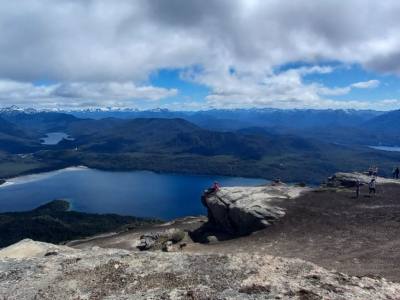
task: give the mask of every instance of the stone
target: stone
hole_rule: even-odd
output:
[[[219,241],[217,237],[213,235],[209,235],[211,236],[207,236],[206,239],[207,243],[212,244],[218,243]]]
[[[140,251],[147,250],[162,250],[167,242],[172,242],[170,243],[175,244],[181,241],[185,238],[185,233],[183,230],[176,228],[170,228],[170,229],[154,232],[149,233],[141,236],[139,244],[137,247]]]
[[[306,187],[296,186],[292,186],[284,184],[275,184],[271,185],[254,187],[228,187],[220,189],[216,192],[203,195],[202,203],[207,207],[209,221],[216,229],[225,231],[234,235],[244,235],[268,226],[285,215],[285,211],[279,206],[279,202],[296,198],[302,193],[310,189]]]
[[[328,178],[326,185],[327,187],[344,188],[351,188],[356,186],[356,182],[359,181],[361,185],[366,185],[370,182],[372,178],[375,178],[377,184],[386,184],[390,183],[395,184],[400,184],[399,180],[385,178],[381,177],[377,177],[369,176],[365,174],[356,172],[351,173],[341,172],[337,172],[332,176]]]
[[[17,243],[9,246],[0,250],[0,259],[10,258],[15,259],[22,259],[28,257],[46,257],[58,254],[58,250],[64,246],[56,246],[52,244],[34,241],[30,239],[24,239]]]

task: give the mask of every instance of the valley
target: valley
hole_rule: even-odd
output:
[[[368,111],[364,113],[356,111],[344,113],[348,121],[343,121],[351,130],[346,127],[336,127],[326,115],[332,114],[332,119],[339,115],[341,111],[313,111],[314,121],[307,125],[300,113],[309,114],[309,111],[267,111],[243,112],[216,111],[188,114],[168,112],[145,112],[126,118],[79,118],[66,113],[33,111],[29,112],[3,110],[0,115],[3,124],[0,128],[0,145],[6,145],[0,151],[0,178],[7,178],[25,174],[58,169],[64,167],[81,165],[102,170],[124,171],[141,170],[193,174],[235,176],[272,179],[278,177],[287,182],[301,182],[319,183],[335,171],[365,170],[372,165],[379,165],[383,176],[389,176],[392,169],[400,159],[399,153],[378,151],[364,146],[371,139],[377,140],[376,135],[370,136],[370,130],[360,130],[358,126],[375,126],[373,119],[378,113]],[[191,123],[188,119],[200,124],[204,121],[219,114],[223,117],[235,116],[240,113],[244,115],[243,120],[249,126],[259,125],[261,127],[232,128],[228,131],[214,130]],[[51,132],[62,132],[74,139],[63,139],[57,144],[45,145],[40,142],[40,138]],[[395,144],[398,138],[397,132],[391,129],[380,134],[382,141],[389,140]],[[284,126],[278,130],[267,129],[278,126],[282,123],[291,124],[291,120],[300,122],[299,126],[288,128]],[[263,118],[271,117],[262,123]],[[224,123],[222,119],[218,123]]]

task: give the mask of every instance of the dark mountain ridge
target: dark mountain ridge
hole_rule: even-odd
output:
[[[268,154],[272,155],[281,152],[287,152],[310,151],[317,150],[317,146],[313,143],[297,137],[289,136],[280,137],[276,135],[259,135],[236,132],[216,132],[201,128],[183,119],[167,119],[145,118],[138,118],[136,119],[117,122],[115,125],[95,134],[79,138],[75,142],[80,144],[82,150],[102,153],[119,152],[167,153],[172,154],[179,154],[186,153],[210,156],[221,155],[233,155],[245,159],[259,159],[263,156]]]
[[[82,119],[53,112],[19,112],[8,115],[7,124],[18,125],[20,119],[24,129],[29,130],[26,138],[21,141],[19,136],[11,136],[14,142],[22,142],[23,149],[0,137],[0,150],[7,153],[32,153],[26,158],[3,155],[4,159],[0,161],[0,174],[10,174],[14,176],[20,172],[26,173],[30,170],[45,170],[74,165],[79,165],[108,170],[148,170],[168,172],[226,175],[270,178],[279,177],[290,181],[323,178],[338,170],[364,170],[373,164],[379,164],[384,170],[391,170],[400,158],[398,153],[387,153],[366,148],[365,144],[366,138],[377,142],[376,131],[363,130],[359,127],[321,126],[314,128],[303,128],[295,129],[295,124],[291,124],[293,129],[261,127],[257,126],[244,128],[234,131],[216,131],[196,125],[183,118],[145,118],[123,119],[112,118],[100,119]],[[74,140],[64,140],[56,145],[40,145],[39,139],[44,133],[57,130],[73,136]]]

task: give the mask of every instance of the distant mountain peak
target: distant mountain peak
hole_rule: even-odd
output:
[[[14,105],[11,106],[2,108],[0,108],[0,113],[10,114],[15,113],[36,113],[39,111],[33,108],[22,108],[18,106]]]

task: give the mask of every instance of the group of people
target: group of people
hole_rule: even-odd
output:
[[[368,175],[371,176],[377,176],[378,174],[378,167],[376,166],[371,166],[368,170]]]
[[[368,183],[369,195],[374,194],[376,194],[376,178],[371,178],[370,182]],[[363,184],[359,179],[356,182],[355,186],[356,188],[356,198],[359,198],[360,194],[360,189]]]
[[[368,175],[372,177],[369,183],[368,184],[369,192],[370,196],[372,194],[376,194],[376,178],[378,174],[378,167],[374,166],[371,166],[368,170]],[[355,185],[356,189],[356,198],[358,198],[360,194],[360,187],[363,185],[360,180],[357,180]],[[400,169],[399,167],[395,167],[392,172],[394,180],[395,179],[399,179],[400,175]]]

